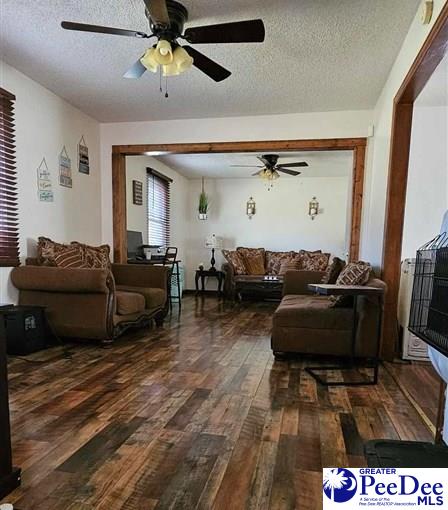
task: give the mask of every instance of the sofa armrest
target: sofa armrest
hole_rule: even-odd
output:
[[[308,288],[308,284],[313,284],[320,283],[325,272],[317,271],[291,270],[293,271],[287,271],[284,277],[283,291],[283,295],[297,294],[296,295],[310,294],[312,293]]]
[[[111,277],[110,272],[106,269],[65,268],[40,266],[23,266],[14,268],[11,272],[11,280],[16,289],[23,290],[70,293],[98,293],[109,294],[111,287]]]
[[[140,264],[136,265],[128,264],[112,264],[112,271],[117,285],[133,286],[138,287],[159,288],[167,291],[169,267],[158,265]]]

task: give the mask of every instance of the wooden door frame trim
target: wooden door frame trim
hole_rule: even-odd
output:
[[[292,151],[332,151],[349,150],[353,151],[353,176],[350,251],[350,260],[358,259],[359,253],[364,183],[364,176],[367,138],[337,138],[331,139],[257,141],[196,143],[156,144],[122,145],[113,145],[112,150],[112,182],[113,204],[113,243],[114,261],[120,263],[127,263],[126,216],[126,156],[145,155],[149,156],[175,154],[224,153],[247,152]]]
[[[384,327],[382,354],[385,359],[391,360],[398,355],[398,328],[397,319],[402,243],[406,200],[413,111],[414,103],[420,93],[447,52],[448,44],[448,3],[446,3],[440,13],[429,34],[400,87],[394,99],[391,136],[384,236],[383,241],[382,276],[388,287],[385,302]]]

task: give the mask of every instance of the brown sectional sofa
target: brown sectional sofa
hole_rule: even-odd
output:
[[[19,305],[44,305],[49,323],[58,336],[65,337],[100,340],[105,345],[111,343],[118,335],[131,326],[146,325],[154,319],[160,325],[168,311],[167,300],[168,268],[161,266],[150,266],[111,264],[110,268],[67,268],[35,265],[36,259],[28,259],[28,265],[14,268],[11,273],[11,281],[19,291]]]
[[[350,353],[353,318],[353,311],[351,307],[333,307],[329,297],[316,295],[309,291],[308,284],[319,283],[324,273],[301,271],[288,271],[284,277],[283,297],[281,302],[274,314],[271,344],[272,349],[275,355],[286,353],[298,353],[322,355],[348,356]],[[377,297],[369,297],[361,296],[358,301],[358,308],[357,347],[356,356],[362,358],[376,357],[376,344],[379,313],[382,304]],[[372,277],[366,285],[385,288],[385,283],[378,279]]]

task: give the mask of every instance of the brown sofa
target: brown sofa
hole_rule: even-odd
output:
[[[154,319],[158,325],[162,324],[168,310],[167,302],[168,268],[161,266],[149,266],[112,264],[110,269],[76,268],[51,267],[34,265],[35,260],[29,259],[28,265],[14,268],[11,273],[11,281],[19,291],[19,305],[44,305],[50,326],[58,336],[65,337],[100,340],[105,345],[109,344],[126,329],[132,326],[147,325]]]
[[[319,283],[323,275],[305,271],[288,271],[284,277],[283,297],[281,302],[274,314],[271,344],[274,355],[279,356],[284,353],[300,353],[320,355],[349,356],[350,352],[353,320],[353,310],[351,306],[343,307],[332,307],[332,302],[329,297],[316,295],[309,291],[308,284]],[[358,324],[357,329],[356,356],[362,358],[376,357],[377,330],[380,307],[383,303],[376,297],[361,296],[358,300]],[[372,277],[366,285],[385,288],[385,283],[378,279]]]
[[[226,262],[222,265],[222,270],[225,274],[224,287],[225,296],[232,299],[238,298],[241,300],[245,296],[255,296],[263,298],[268,298],[281,299],[282,295],[283,280],[284,276],[281,271],[281,267],[282,263],[294,260],[301,266],[303,260],[308,259],[304,262],[313,265],[313,257],[323,258],[325,266],[320,268],[324,270],[329,262],[330,258],[330,254],[319,251],[310,252],[305,250],[295,251],[284,251],[284,252],[265,250],[264,248],[253,248],[239,247],[234,251],[240,254],[243,258],[240,268],[234,266],[232,263]],[[262,274],[249,274],[244,262],[244,257],[257,252],[262,253],[264,268]],[[263,282],[265,275],[277,276],[279,282]],[[318,270],[312,270],[316,275],[317,280],[322,273]],[[322,265],[322,259],[314,262],[317,265]],[[223,250],[224,257],[229,251]],[[240,270],[244,267],[244,273]]]

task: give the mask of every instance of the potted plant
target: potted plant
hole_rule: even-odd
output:
[[[209,204],[208,196],[205,192],[204,187],[204,180],[202,177],[202,188],[201,192],[199,196],[198,214],[198,218],[201,220],[207,220],[207,215]]]

